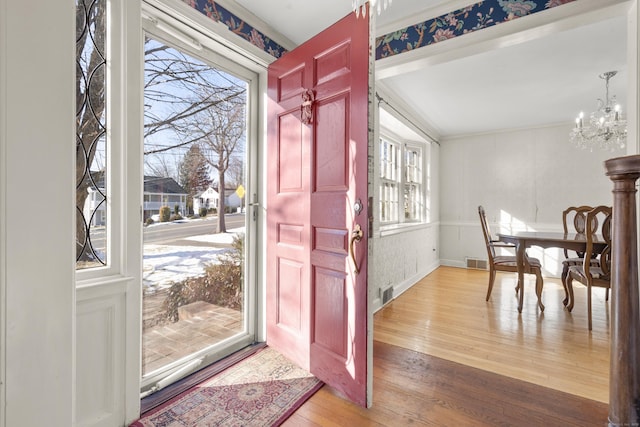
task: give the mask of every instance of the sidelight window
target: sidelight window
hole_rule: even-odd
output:
[[[106,230],[108,225],[107,206],[107,161],[106,76],[107,60],[105,46],[107,22],[106,0],[76,0],[76,232],[76,269],[83,269],[107,265],[107,246]]]

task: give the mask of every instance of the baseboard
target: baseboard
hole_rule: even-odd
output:
[[[441,265],[439,261],[435,261],[425,269],[405,280],[399,283],[392,286],[393,290],[393,297],[388,303],[392,301],[407,290],[409,289],[419,281],[428,275],[436,269]],[[373,302],[375,308],[376,303],[381,305],[375,309],[374,312],[378,311],[385,306],[381,304],[382,300],[380,298],[376,298]]]
[[[441,259],[440,261],[440,265],[444,266],[462,268],[466,268],[466,266],[465,262],[466,261]]]
[[[417,273],[411,277],[395,285],[393,293],[394,295],[394,299],[403,293],[440,266],[440,262],[436,261],[425,269]]]

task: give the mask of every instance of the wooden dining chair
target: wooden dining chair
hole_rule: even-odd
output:
[[[483,206],[479,206],[478,211],[487,250],[489,273],[490,272],[488,289],[486,297],[487,302],[490,297],[494,283],[497,271],[517,273],[517,260],[515,255],[498,255],[495,249],[506,248],[515,249],[514,245],[504,243],[494,238],[488,224]],[[542,266],[540,261],[536,258],[529,257],[525,255],[525,268],[524,272],[527,274],[535,274],[536,278],[536,295],[538,295],[538,304],[541,310],[544,311],[544,306],[541,301],[540,297],[542,293],[543,281],[541,270]],[[516,292],[520,289],[516,284]]]
[[[564,210],[562,214],[564,234],[572,233],[585,234],[586,228],[586,214],[595,207],[584,205],[580,206],[572,206]],[[565,298],[562,303],[566,306],[569,304],[569,293],[567,285],[567,279],[569,267],[576,265],[582,266],[584,253],[571,251],[565,248],[564,253],[563,267],[561,275],[561,279],[565,294]],[[592,229],[598,230],[598,219],[596,215],[593,219]],[[594,257],[591,262],[594,267],[598,267],[599,259]],[[606,297],[608,301],[608,290]]]
[[[570,301],[567,308],[570,312],[574,306],[573,283],[574,279],[583,284],[587,287],[587,299],[588,327],[591,332],[592,328],[592,287],[602,287],[606,289],[607,301],[608,299],[608,294],[611,284],[611,222],[612,208],[607,206],[598,206],[587,213],[585,234],[586,240],[586,248],[581,265],[573,265],[569,267],[567,281],[567,285]],[[595,250],[594,245],[594,239],[599,230],[606,246],[602,251]],[[594,267],[593,260],[597,256],[599,259],[598,265]],[[596,228],[598,223],[601,223],[600,229]]]

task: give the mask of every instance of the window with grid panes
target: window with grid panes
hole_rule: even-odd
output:
[[[401,223],[420,222],[423,218],[424,193],[423,176],[423,148],[418,144],[402,143],[394,141],[390,138],[383,136],[380,140],[380,220],[382,226]]]
[[[399,193],[400,183],[400,145],[385,138],[380,138],[380,220],[382,224],[398,222]]]
[[[403,196],[404,210],[404,218],[406,222],[415,222],[422,220],[422,178],[423,174],[422,159],[422,149],[417,146],[413,146],[406,143],[403,150],[404,154],[404,192]]]

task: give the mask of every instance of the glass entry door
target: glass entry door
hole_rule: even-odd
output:
[[[253,218],[247,214],[247,199],[251,193],[249,157],[251,93],[256,78],[250,71],[223,60],[193,40],[161,31],[158,24],[156,30],[145,35],[144,138],[144,198],[141,202],[143,227],[143,260],[142,391],[147,395],[253,342],[254,334],[255,281],[247,273],[252,257]]]

